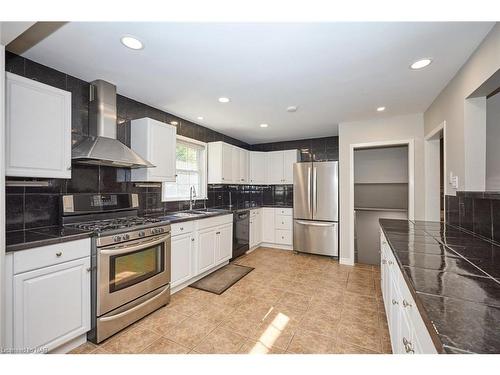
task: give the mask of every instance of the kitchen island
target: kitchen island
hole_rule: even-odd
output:
[[[412,306],[405,300],[401,301],[393,300],[386,305],[403,305],[409,309],[414,308],[421,318],[438,353],[500,353],[500,246],[466,232],[455,227],[438,222],[380,219],[382,249],[390,249],[395,260],[402,278],[396,288],[409,290],[416,306]],[[414,352],[413,343],[407,337],[401,336],[406,352]],[[392,340],[399,333],[389,324]],[[389,320],[391,320],[391,312],[387,311]]]

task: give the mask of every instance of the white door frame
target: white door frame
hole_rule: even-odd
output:
[[[443,180],[444,195],[446,195],[447,176],[446,157],[447,146],[446,129],[446,121],[444,121],[430,131],[424,138],[425,176],[425,218],[429,221],[440,221],[440,193],[436,198],[436,185],[439,191],[440,183],[439,179],[440,177],[440,138],[442,133],[443,141]],[[443,208],[446,213],[446,201],[443,196]]]
[[[5,316],[4,309],[6,308],[5,303],[5,253],[5,214],[5,165],[4,156],[5,122],[5,111],[4,107],[5,101],[5,51],[4,47],[0,42],[0,347],[4,347],[5,327]],[[0,29],[2,25],[0,22]]]
[[[397,140],[350,144],[349,159],[350,166],[349,171],[349,197],[348,206],[349,236],[348,242],[350,258],[343,258],[344,263],[354,264],[354,193],[354,151],[357,149],[361,149],[379,147],[402,146],[408,146],[408,218],[413,221],[414,217],[414,213],[415,189],[414,182],[415,166],[414,161],[415,157],[414,152],[414,139],[409,139]]]

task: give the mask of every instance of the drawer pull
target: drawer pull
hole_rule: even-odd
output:
[[[191,241],[194,242],[195,240],[194,236],[192,239],[191,237]]]
[[[178,228],[182,231],[185,229],[182,227]]]
[[[393,261],[389,260],[388,263],[390,265],[394,264],[393,263]]]
[[[412,305],[412,304],[405,300],[403,300],[403,307],[411,307]]]
[[[60,251],[56,253],[57,258],[58,257],[61,257],[63,253],[64,252]]]
[[[394,299],[392,299],[392,303],[393,305],[397,305],[400,303]]]
[[[90,267],[89,267],[85,269],[87,270],[85,271],[89,272],[93,269]]]
[[[219,230],[218,232],[216,232],[217,235],[221,233]]]
[[[382,259],[382,264],[386,264],[388,262],[384,259]]]

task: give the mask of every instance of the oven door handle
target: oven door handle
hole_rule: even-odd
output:
[[[167,287],[154,296],[147,300],[125,311],[109,316],[101,317],[100,320],[102,322],[112,321],[118,319],[119,319],[132,313],[136,311],[162,297],[162,296],[170,291],[170,287]]]
[[[164,236],[156,237],[152,240],[144,241],[140,242],[133,246],[128,245],[124,244],[117,246],[108,247],[99,249],[99,253],[103,255],[116,255],[133,252],[133,251],[140,250],[147,247],[156,245],[165,242],[165,240],[169,238],[170,234]]]

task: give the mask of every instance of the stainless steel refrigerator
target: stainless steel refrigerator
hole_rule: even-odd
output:
[[[339,213],[338,204],[338,162],[316,162],[296,163],[294,167],[293,214],[294,218],[293,245],[295,251],[332,256],[338,256],[338,217]]]

